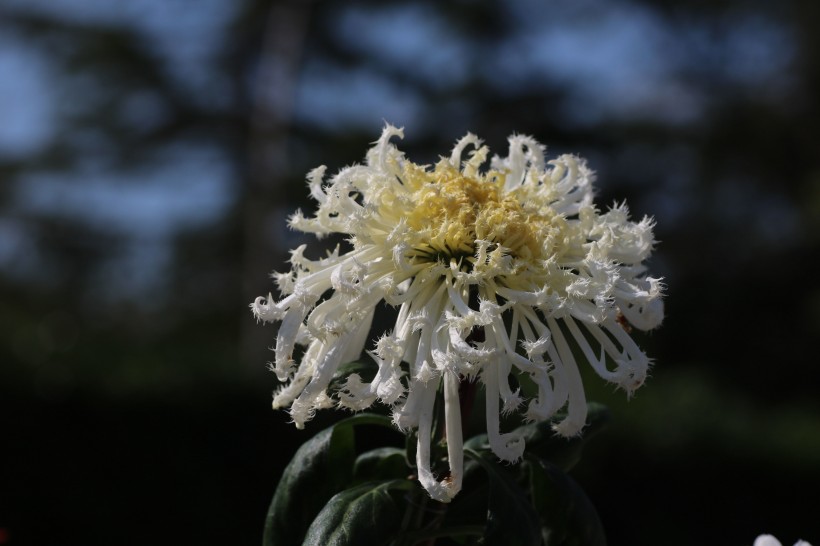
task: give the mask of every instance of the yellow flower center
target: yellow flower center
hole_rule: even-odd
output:
[[[514,257],[530,261],[546,258],[553,250],[555,236],[562,231],[565,221],[548,206],[541,206],[536,202],[521,202],[523,196],[517,195],[515,190],[504,192],[505,174],[492,171],[477,179],[466,176],[451,166],[440,163],[433,173],[426,173],[425,181],[414,185],[414,208],[407,218],[408,225],[417,232],[425,235],[424,242],[428,248],[416,248],[424,252],[452,257],[471,257],[475,252],[475,244],[477,240],[489,241],[501,246]]]

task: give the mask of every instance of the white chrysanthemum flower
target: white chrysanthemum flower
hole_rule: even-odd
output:
[[[285,384],[274,396],[273,408],[290,407],[290,416],[300,429],[317,409],[334,405],[326,389],[339,365],[357,358],[366,345],[376,305],[385,302],[398,310],[394,327],[370,347],[378,372],[369,384],[354,373],[338,396],[338,405],[360,411],[378,400],[393,407],[394,421],[400,429],[418,428],[417,466],[420,481],[433,498],[446,503],[461,489],[463,462],[462,431],[458,389],[461,379],[479,378],[485,386],[487,431],[491,448],[500,459],[512,462],[523,456],[523,439],[499,429],[499,414],[522,407],[527,420],[545,420],[566,406],[568,415],[554,427],[561,436],[577,435],[586,421],[586,401],[573,343],[600,376],[631,393],[645,380],[650,362],[628,334],[632,326],[644,330],[656,327],[663,318],[660,280],[645,275],[644,261],[653,249],[653,220],[629,221],[627,208],[621,204],[602,214],[593,206],[592,173],[581,158],[565,155],[545,162],[544,147],[528,136],[511,136],[508,158],[493,157],[488,170],[482,170],[490,150],[469,133],[433,168],[413,164],[389,141],[404,131],[388,125],[367,156],[366,164],[345,168],[325,183],[323,166],[308,174],[310,193],[319,204],[315,216],[306,219],[299,211],[290,220],[291,227],[320,236],[335,233],[348,235],[352,250],[314,261],[303,257],[304,245],[292,252],[292,272],[274,275],[284,299],[258,298],[251,306],[259,321],[281,321],[272,368]],[[439,389],[443,389],[450,474],[440,482],[430,469],[430,443],[434,403]],[[527,401],[508,381],[511,373],[527,375],[537,387],[538,395]],[[292,358],[296,343],[307,346],[298,365]]]
[[[766,534],[758,536],[755,541],[753,546],[782,546],[781,542],[771,535]],[[802,540],[798,540],[794,546],[812,546],[807,542]]]

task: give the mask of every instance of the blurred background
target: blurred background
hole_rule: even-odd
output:
[[[257,0],[1,0],[0,5],[0,545],[259,544],[268,502],[285,465],[300,443],[336,417],[328,411],[301,433],[268,406],[277,379],[265,369],[275,329],[254,324],[247,303],[274,288],[267,274],[285,268],[286,250],[311,239],[286,229],[285,217],[297,207],[309,208],[304,173],[323,163],[332,171],[360,160],[386,121],[406,128],[402,146],[417,163],[433,162],[467,131],[478,133],[495,153],[506,153],[506,137],[513,132],[532,134],[554,153],[577,152],[597,171],[600,208],[626,198],[634,216],[655,215],[660,242],[650,268],[668,284],[664,327],[638,339],[656,363],[650,381],[631,401],[587,372],[588,397],[611,406],[613,424],[591,442],[574,474],[598,509],[612,546],[750,545],[760,532],[774,533],[787,545],[801,538],[820,543],[820,365],[816,343],[820,336],[820,4],[814,0],[748,1],[463,0],[448,2],[359,1],[270,3]]]

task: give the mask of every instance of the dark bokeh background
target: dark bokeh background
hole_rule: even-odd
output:
[[[386,120],[406,128],[404,147],[417,162],[431,162],[469,129],[502,154],[510,132],[531,133],[556,153],[579,152],[597,172],[600,205],[626,198],[635,216],[655,215],[660,243],[651,271],[668,279],[667,319],[662,329],[640,339],[656,363],[652,378],[631,402],[587,373],[588,396],[613,408],[614,424],[592,442],[575,474],[600,512],[612,546],[749,545],[759,532],[771,532],[790,545],[799,537],[820,543],[820,373],[817,344],[820,333],[820,33],[820,4],[815,0],[623,1],[298,2],[274,5],[254,0],[3,0],[0,4],[0,545],[258,544],[267,503],[285,463],[300,443],[332,416],[299,433],[268,405],[276,377],[264,370],[274,329],[255,325],[246,303],[273,288],[266,274],[283,267],[287,249],[309,239],[285,229],[285,218],[296,206],[309,207],[303,174],[322,163],[332,171],[361,159]]]

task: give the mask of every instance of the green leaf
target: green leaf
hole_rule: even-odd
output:
[[[485,526],[483,525],[472,525],[454,526],[431,529],[425,529],[418,531],[404,533],[398,536],[401,545],[408,544],[416,545],[421,542],[430,543],[430,539],[447,537],[460,544],[470,537],[480,537],[484,535]]]
[[[604,427],[611,417],[609,410],[605,406],[591,402],[588,406],[587,423],[581,435],[570,438],[565,438],[558,435],[553,431],[552,426],[561,416],[550,420],[521,426],[513,432],[519,434],[524,438],[526,445],[525,451],[551,463],[566,471],[575,466],[580,458],[584,443]]]
[[[485,452],[490,450],[490,448],[487,434],[480,434],[472,437],[467,440],[464,444],[464,449],[470,449],[477,452]]]
[[[603,528],[595,508],[580,486],[568,475],[555,466],[534,456],[528,456],[526,464],[529,470],[532,503],[540,518],[542,526],[543,542],[545,546],[606,546],[606,540]]]
[[[301,543],[306,531],[317,514],[332,496],[346,487],[352,479],[355,456],[353,426],[367,424],[391,427],[390,418],[365,413],[352,416],[318,433],[300,447],[284,471],[274,495],[267,514],[263,539],[263,546],[275,546]]]
[[[355,462],[353,471],[354,479],[364,481],[394,479],[399,479],[407,477],[410,473],[405,456],[405,450],[401,448],[391,447],[382,447],[360,454]]]
[[[360,545],[377,546],[386,544],[393,539],[398,532],[403,511],[390,492],[411,489],[416,485],[411,480],[391,480],[385,482],[367,483],[345,490],[333,496],[327,504],[316,517],[308,529],[302,546],[349,546]]]
[[[487,510],[487,523],[483,542],[488,545],[507,544],[521,546],[541,546],[541,524],[530,500],[522,488],[508,472],[492,460],[486,454],[482,454],[471,449],[465,449],[465,454],[480,464],[490,477],[490,486]]]
[[[453,500],[447,508],[443,525],[449,527],[456,527],[476,525],[480,525],[482,529],[482,536],[486,523],[487,510],[489,491],[489,484],[482,475],[478,484],[469,484],[469,488],[465,487]],[[480,465],[473,463],[474,468],[481,469]]]

